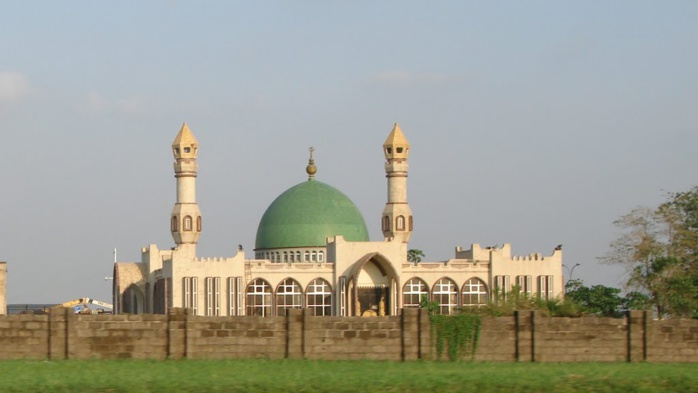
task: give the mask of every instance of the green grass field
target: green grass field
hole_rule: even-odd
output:
[[[552,392],[687,392],[698,391],[698,365],[682,364],[569,363],[565,364],[414,362],[335,361],[331,362],[279,360],[204,361],[185,360],[181,361],[0,361],[0,392],[287,392]]]

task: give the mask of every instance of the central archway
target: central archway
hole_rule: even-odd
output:
[[[398,277],[393,266],[385,257],[378,253],[373,253],[365,256],[355,263],[350,276],[349,301],[348,308],[353,316],[383,316],[396,314],[397,306],[397,297],[396,290],[399,286]]]

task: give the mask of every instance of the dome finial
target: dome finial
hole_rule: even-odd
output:
[[[308,150],[309,150],[309,157],[308,166],[306,167],[306,171],[309,176],[309,180],[313,179],[317,171],[317,169],[314,163],[313,154],[314,150],[315,150],[313,146],[310,146]]]

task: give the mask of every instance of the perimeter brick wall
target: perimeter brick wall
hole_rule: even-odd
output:
[[[56,308],[47,315],[0,315],[0,359],[182,359],[286,358],[328,360],[367,359],[401,361],[435,358],[430,322],[425,310],[406,309],[398,316],[364,318],[360,317],[327,317],[311,315],[309,310],[290,310],[287,316],[267,317],[212,317],[194,316],[191,309],[169,309],[167,315],[73,315],[69,309]],[[645,311],[634,311],[619,319],[590,317],[578,318],[549,318],[535,311],[521,311],[510,317],[483,317],[481,331],[475,361],[504,362],[615,362],[619,361],[678,362],[698,362],[698,320],[652,320]]]

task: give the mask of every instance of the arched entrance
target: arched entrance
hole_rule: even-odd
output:
[[[396,306],[396,288],[398,288],[397,275],[391,264],[382,255],[375,253],[366,256],[357,262],[352,270],[352,274],[350,280],[350,300],[349,308],[353,316],[383,316],[395,314]]]

